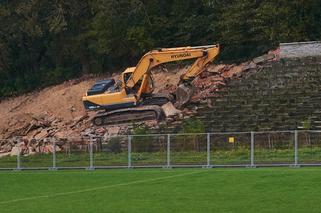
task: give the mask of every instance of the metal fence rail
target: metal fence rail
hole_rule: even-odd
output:
[[[189,134],[164,134],[142,135],[122,135],[106,139],[98,137],[93,137],[78,143],[66,142],[62,143],[53,139],[47,140],[44,146],[38,148],[45,150],[51,147],[50,151],[37,153],[22,154],[19,146],[14,147],[17,154],[16,156],[8,156],[0,158],[0,170],[12,170],[45,169],[53,170],[62,169],[85,169],[90,170],[108,168],[143,168],[156,167],[163,168],[186,167],[199,167],[203,168],[224,167],[246,167],[251,168],[267,166],[288,166],[292,167],[309,166],[321,166],[321,131],[315,131],[311,130],[303,131],[288,131],[252,132],[233,132],[211,133]]]

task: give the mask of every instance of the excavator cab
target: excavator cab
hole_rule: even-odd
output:
[[[131,88],[127,88],[126,85],[128,81],[133,73],[133,72],[135,69],[135,67],[132,67],[128,68],[122,73],[121,78],[122,82],[122,86],[125,90],[127,95],[132,94],[136,95],[138,91],[139,87],[140,88],[142,80],[142,78],[134,85],[135,86]]]
[[[154,88],[153,80],[151,75],[146,75],[146,74],[141,77],[131,89],[127,89],[126,86],[126,85],[128,81],[132,75],[136,67],[131,67],[129,68],[128,68],[123,72],[121,77],[123,84],[122,83],[123,86],[126,90],[127,94],[134,94],[140,96],[144,96],[149,95],[153,92]]]
[[[125,86],[127,82],[130,78],[135,68],[136,67],[129,67],[131,68],[127,68],[122,74],[121,79],[122,77],[123,86]]]
[[[114,89],[115,80],[113,79],[106,79],[108,80],[104,80],[96,81],[92,87],[87,91],[87,96],[90,96],[104,93],[108,90],[112,92]]]

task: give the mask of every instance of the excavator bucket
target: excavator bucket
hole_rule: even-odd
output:
[[[176,92],[176,100],[175,107],[177,108],[181,108],[190,101],[191,98],[194,92],[194,87],[190,84],[180,84],[177,89]]]

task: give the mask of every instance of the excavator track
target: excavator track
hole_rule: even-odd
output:
[[[172,95],[168,94],[154,93],[155,94],[151,94],[151,96],[144,98],[143,102],[142,100],[142,104],[143,106],[150,105],[156,105],[161,106],[169,102],[173,102],[174,98]]]
[[[127,108],[105,112],[101,112],[96,115],[93,119],[93,123],[97,126],[109,125],[125,123],[129,123],[133,122],[151,120],[156,120],[158,121],[164,118],[164,113],[161,107],[156,105],[150,105],[148,106],[143,106],[132,108]]]

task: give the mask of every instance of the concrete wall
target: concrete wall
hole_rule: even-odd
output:
[[[305,42],[285,43],[281,43],[280,46],[280,58],[293,58],[297,57],[316,56],[321,56],[321,41],[312,41],[310,42]]]

